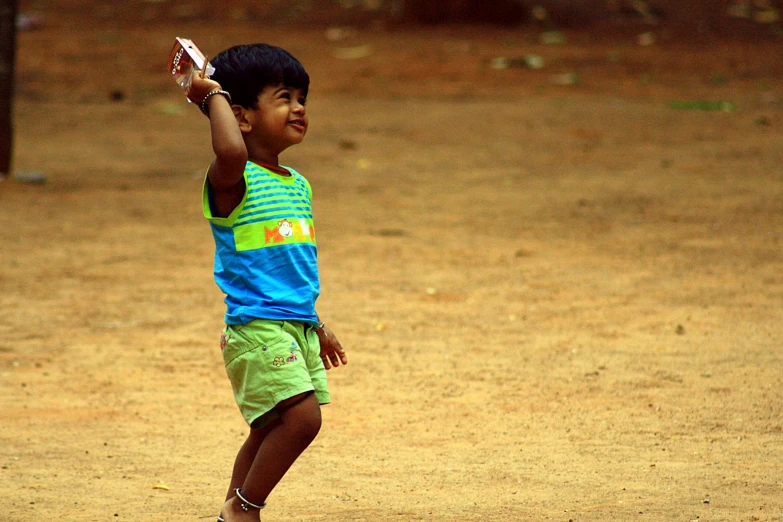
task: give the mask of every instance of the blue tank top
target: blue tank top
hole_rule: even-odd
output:
[[[226,295],[225,301],[227,308],[224,321],[228,324],[244,324],[256,319],[286,320],[316,323],[315,303],[320,293],[315,232],[311,204],[312,190],[306,179],[293,169],[285,168],[291,176],[283,175],[248,161],[244,174],[246,189],[243,200],[229,216],[223,219],[212,214],[210,183],[206,178],[204,183],[202,198],[203,214],[209,221],[216,246],[214,268],[215,282]]]

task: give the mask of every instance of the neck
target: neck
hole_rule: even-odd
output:
[[[282,176],[291,176],[290,172],[284,168],[279,166],[279,165],[267,163],[267,162],[250,159],[250,161],[273,172]]]
[[[252,154],[247,158],[251,161],[258,164],[262,164],[270,166],[279,167],[279,156],[271,154]]]

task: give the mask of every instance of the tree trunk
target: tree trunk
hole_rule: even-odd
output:
[[[17,0],[0,0],[0,177],[10,173],[13,140],[12,129],[14,82],[15,55],[16,43],[16,22]]]

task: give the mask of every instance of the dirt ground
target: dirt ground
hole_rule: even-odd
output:
[[[308,177],[314,187],[323,292],[318,309],[348,350],[350,365],[329,373],[334,403],[324,409],[324,430],[269,499],[263,521],[783,521],[783,61],[780,41],[684,40],[664,35],[649,47],[636,42],[642,26],[609,33],[568,31],[565,45],[540,44],[538,30],[449,27],[417,29],[361,25],[334,41],[319,27],[158,20],[146,27],[44,11],[44,26],[19,35],[15,173],[45,175],[42,185],[9,178],[0,188],[0,521],[211,521],[222,503],[233,457],[247,431],[233,401],[218,347],[224,303],[211,277],[213,244],[200,210],[201,174],[211,156],[206,119],[184,100],[162,68],[175,36],[192,37],[209,55],[237,42],[265,41],[288,47],[311,71],[310,134],[282,159]],[[535,53],[546,61],[543,69],[491,67],[492,59]],[[727,102],[718,111],[701,102]]]

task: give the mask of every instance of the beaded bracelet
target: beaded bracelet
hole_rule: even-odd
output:
[[[218,94],[224,96],[227,100],[230,106],[232,103],[232,101],[230,93],[224,90],[216,89],[206,94],[200,104],[200,110],[205,116],[209,117],[209,109],[207,103],[210,97]]]

